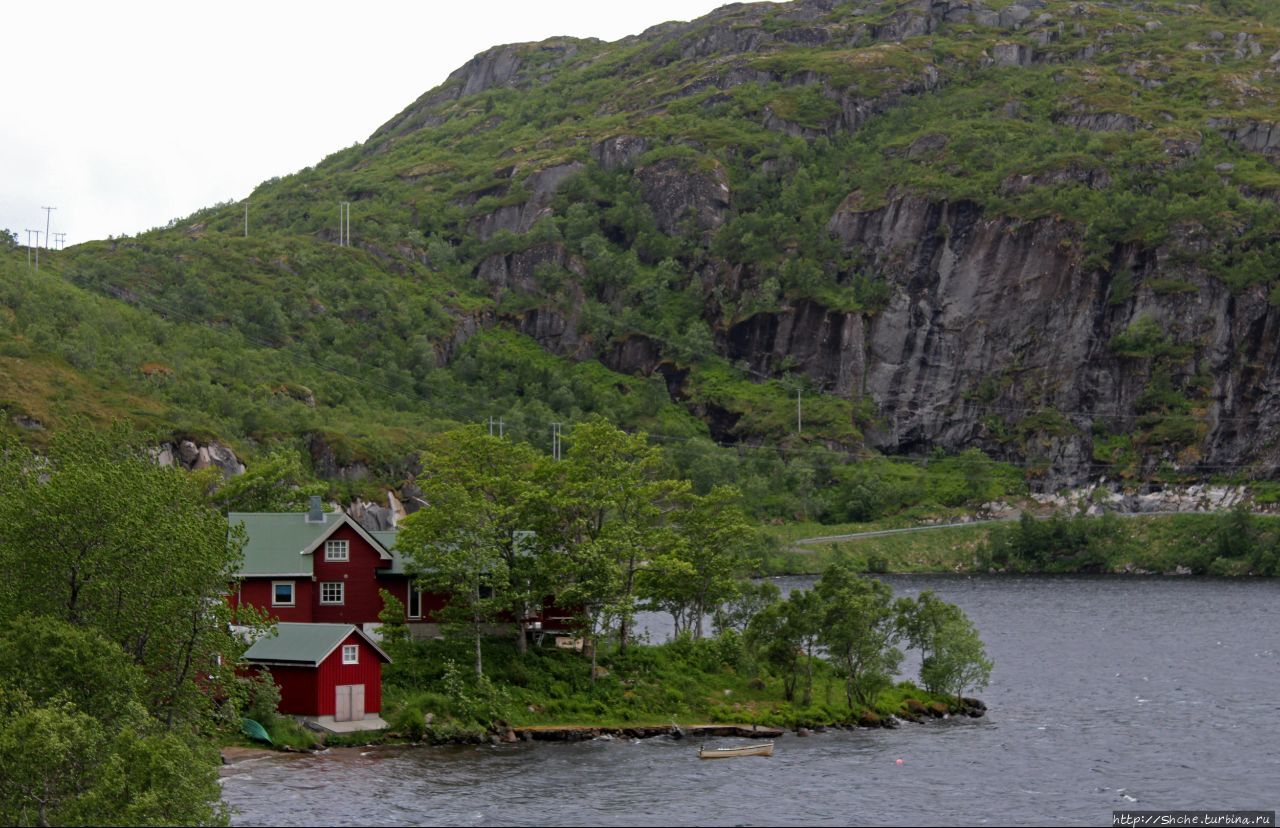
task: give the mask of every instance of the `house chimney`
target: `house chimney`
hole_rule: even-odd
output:
[[[313,494],[310,498],[310,506],[305,518],[306,522],[322,523],[325,522],[325,517],[321,503],[321,497]]]

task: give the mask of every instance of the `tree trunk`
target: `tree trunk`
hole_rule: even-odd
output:
[[[811,641],[806,651],[806,684],[803,703],[806,707],[810,705],[812,700],[812,684],[813,668],[812,643]]]

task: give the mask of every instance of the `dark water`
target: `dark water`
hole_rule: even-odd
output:
[[[931,588],[974,618],[996,663],[992,684],[982,695],[991,709],[986,719],[936,722],[893,729],[780,738],[773,757],[699,762],[694,745],[665,739],[579,743],[344,751],[321,757],[279,757],[241,765],[224,780],[224,796],[243,825],[442,824],[558,825],[563,824],[1109,824],[1112,809],[1274,809],[1280,806],[1280,652],[1279,582],[1241,580],[899,576],[887,578],[900,595]]]

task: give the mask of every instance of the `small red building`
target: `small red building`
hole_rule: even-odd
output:
[[[280,622],[276,626],[277,635],[260,637],[245,653],[244,659],[249,665],[269,671],[281,694],[279,712],[310,719],[329,730],[342,731],[384,728],[386,724],[379,716],[381,708],[381,667],[391,660],[365,632],[350,624]]]

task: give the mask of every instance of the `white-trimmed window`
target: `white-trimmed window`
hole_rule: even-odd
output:
[[[329,540],[325,542],[325,561],[330,562],[345,562],[349,560],[349,542],[346,540]]]
[[[342,582],[321,582],[320,587],[320,603],[327,605],[340,605],[344,604],[344,588],[345,584]]]
[[[342,652],[342,664],[359,664],[358,655],[359,649],[358,645],[343,645]]]
[[[295,587],[293,581],[272,581],[272,595],[271,606],[295,606]]]
[[[408,588],[408,601],[406,611],[407,618],[414,619],[422,618],[422,592],[411,585]]]

